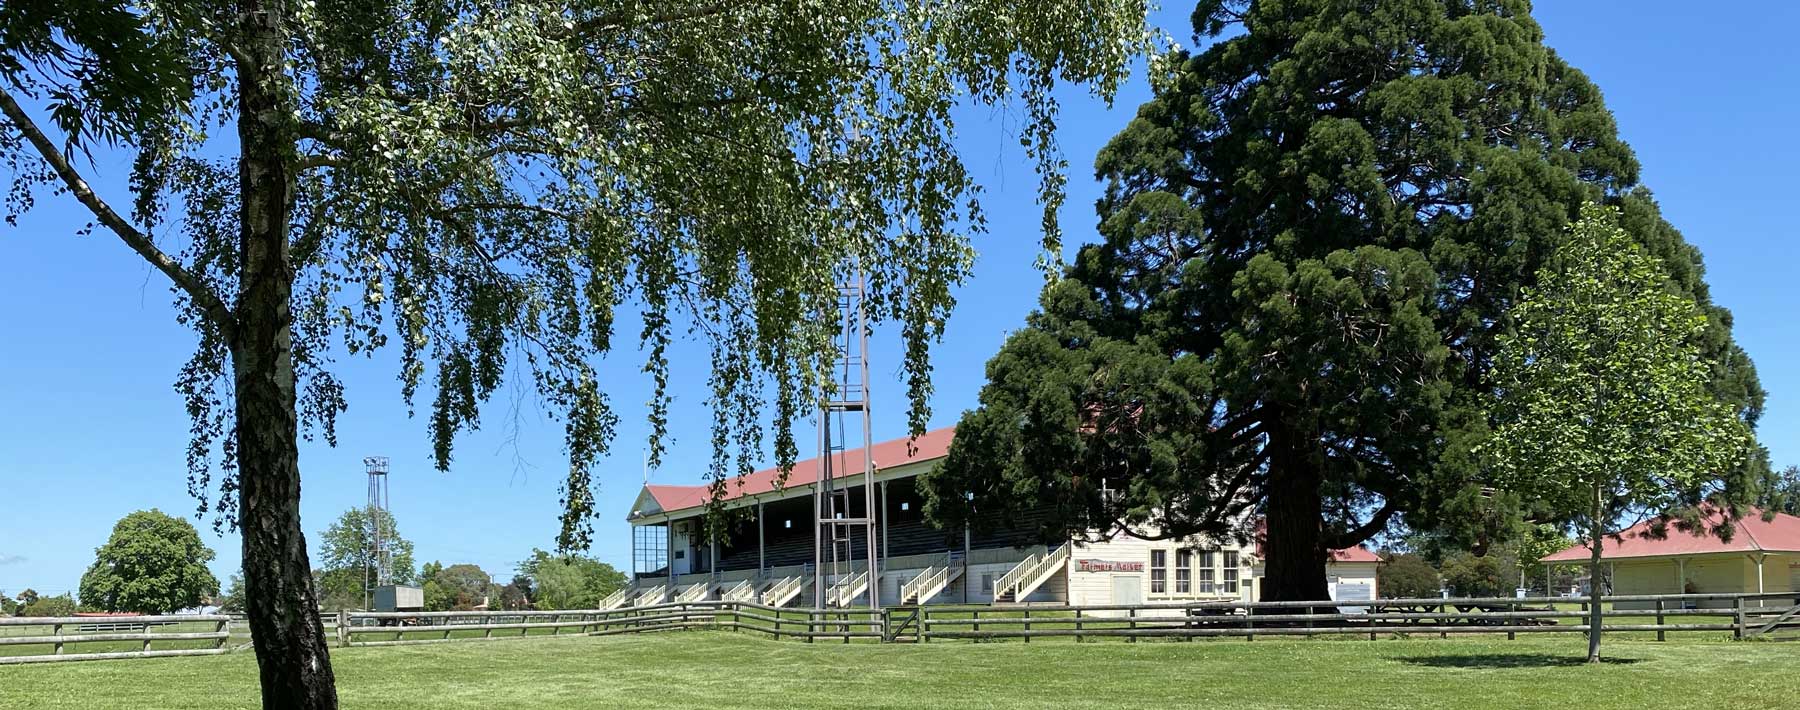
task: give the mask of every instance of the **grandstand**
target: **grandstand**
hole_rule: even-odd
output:
[[[942,427],[909,442],[903,438],[875,444],[878,587],[882,604],[1041,602],[1096,605],[1255,598],[1261,566],[1251,545],[1201,539],[1153,541],[1120,535],[1101,543],[1039,544],[1032,516],[1011,520],[987,533],[937,529],[924,520],[914,481],[945,458],[955,430]],[[785,487],[777,487],[779,469],[767,469],[730,480],[724,504],[735,516],[720,541],[706,540],[704,520],[707,486],[645,484],[627,516],[633,540],[633,586],[628,593],[609,599],[612,605],[647,604],[679,599],[756,599],[765,604],[817,608],[853,605],[868,583],[866,553],[824,580],[824,600],[814,599],[814,529],[811,502],[818,460],[797,461]],[[1361,547],[1336,552],[1327,572],[1336,598],[1355,599],[1374,597],[1376,556]],[[850,516],[861,516],[861,492],[852,490]],[[849,548],[866,549],[859,537]],[[840,478],[863,474],[844,470]]]

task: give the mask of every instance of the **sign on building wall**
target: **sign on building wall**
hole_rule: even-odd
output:
[[[1084,572],[1142,572],[1146,566],[1144,562],[1129,562],[1089,559],[1079,559],[1077,563],[1077,571]]]

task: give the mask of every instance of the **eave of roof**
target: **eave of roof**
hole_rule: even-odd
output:
[[[876,443],[872,447],[872,457],[877,473],[946,457],[955,427],[945,427],[926,432],[915,439],[905,437]],[[781,489],[806,489],[817,479],[819,458],[797,461],[783,486],[779,467],[766,468],[744,476],[734,477],[726,481],[725,502],[763,495]],[[647,484],[644,488],[660,509],[659,514],[672,514],[700,508],[707,503],[710,493],[707,485]],[[836,455],[838,462],[833,471],[833,480],[860,475],[864,449],[858,448]]]
[[[1738,521],[1736,533],[1729,542],[1710,534],[1693,534],[1670,529],[1664,538],[1658,539],[1651,534],[1651,521],[1640,523],[1620,533],[1619,539],[1608,538],[1601,546],[1602,560],[1681,557],[1697,555],[1769,553],[1800,553],[1800,517],[1777,513],[1772,520],[1764,521],[1760,510],[1752,509],[1744,518]],[[1541,558],[1546,562],[1587,562],[1591,557],[1590,548],[1585,544],[1578,544]],[[1720,522],[1722,514],[1714,512],[1708,516],[1709,523]]]

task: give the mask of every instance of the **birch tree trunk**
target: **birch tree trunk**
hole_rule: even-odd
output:
[[[288,241],[295,188],[295,144],[291,96],[283,70],[285,7],[280,0],[240,0],[238,21],[242,39],[238,69],[241,284],[231,349],[235,395],[237,459],[246,605],[258,664],[264,709],[331,710],[337,705],[327,640],[322,627],[299,511],[300,482],[291,300],[295,276]]]

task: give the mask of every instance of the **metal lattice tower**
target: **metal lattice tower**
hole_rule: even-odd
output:
[[[388,485],[389,459],[384,456],[370,456],[363,459],[368,477],[368,497],[367,512],[371,557],[370,563],[365,568],[365,584],[366,594],[372,595],[375,588],[393,584],[391,552],[382,522],[388,513]]]
[[[832,376],[833,390],[822,403],[819,421],[820,454],[814,491],[815,533],[814,604],[819,608],[826,607],[827,573],[840,583],[857,573],[853,563],[858,541],[866,545],[867,598],[870,609],[879,608],[879,565],[876,534],[874,464],[870,441],[868,337],[864,276],[859,270],[853,281],[838,286],[838,331]],[[862,487],[860,511],[853,504],[852,488]],[[860,448],[860,456],[851,457],[851,448]],[[861,541],[854,533],[861,530]]]

